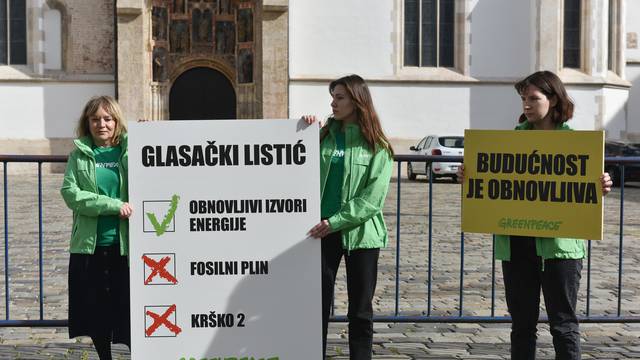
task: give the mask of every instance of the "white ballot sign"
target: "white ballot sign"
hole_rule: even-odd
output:
[[[319,147],[319,127],[296,120],[221,120],[217,121],[164,121],[129,124],[129,199],[135,211],[129,222],[130,245],[131,317],[132,359],[169,359],[173,360],[210,359],[295,360],[322,359],[320,267],[320,240],[307,238],[307,231],[320,220]]]

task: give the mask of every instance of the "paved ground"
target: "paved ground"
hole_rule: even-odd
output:
[[[428,191],[426,181],[409,182],[404,179],[401,184],[400,270],[399,309],[401,315],[457,316],[460,310],[460,280],[459,185],[443,182],[434,185],[433,200],[433,247],[432,302],[430,310],[427,303],[428,264]],[[508,359],[509,337],[509,324],[477,324],[377,323],[375,328],[374,351],[376,359]],[[33,175],[9,175],[9,192],[10,319],[38,319],[37,234],[37,180]],[[45,319],[65,319],[67,306],[66,283],[71,214],[58,195],[61,175],[50,175],[44,181],[43,213],[45,218],[44,273]],[[619,191],[614,191],[605,202],[605,241],[593,242],[589,298],[591,315],[613,315],[617,314]],[[0,328],[0,359],[98,359],[87,339],[69,340],[65,328]],[[466,315],[491,316],[491,241],[489,235],[465,234],[462,313]],[[625,188],[624,272],[621,311],[622,315],[640,316],[640,186]],[[640,323],[617,324],[582,324],[584,359],[640,359]],[[390,190],[385,209],[391,239],[390,246],[381,253],[377,294],[374,303],[377,315],[392,315],[395,309],[396,201],[396,184]],[[348,359],[348,350],[346,324],[331,324],[328,352],[335,359]],[[547,326],[541,324],[538,359],[553,359],[553,350]],[[497,265],[495,315],[506,315],[500,269]],[[336,289],[336,314],[344,314],[346,310],[346,290],[342,275]],[[587,295],[586,261],[580,296],[579,310],[585,314]],[[129,359],[127,349],[117,345],[114,358]],[[4,266],[0,264],[0,299],[4,299]],[[7,315],[4,303],[0,302],[0,319]],[[0,246],[0,258],[4,259],[4,242]],[[4,221],[1,221],[0,236],[4,237]],[[4,205],[0,202],[0,214],[4,213]]]

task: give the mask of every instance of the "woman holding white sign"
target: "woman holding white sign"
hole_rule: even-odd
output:
[[[75,148],[69,157],[61,191],[64,201],[73,212],[73,227],[70,246],[69,281],[69,337],[90,336],[101,360],[111,360],[111,342],[130,345],[129,281],[128,252],[128,219],[133,211],[128,202],[127,171],[127,136],[121,110],[116,100],[108,96],[91,98],[85,106],[77,126],[78,139],[74,141]]]
[[[495,258],[502,261],[503,276],[507,306],[512,319],[511,344],[511,359],[535,359],[538,320],[541,289],[544,298],[557,359],[569,360],[581,358],[579,325],[576,313],[577,296],[581,277],[582,261],[586,253],[584,240],[564,238],[547,238],[523,236],[495,235]],[[523,111],[516,130],[571,130],[566,122],[573,117],[574,106],[562,82],[554,73],[547,71],[538,71],[514,85],[522,101]],[[610,192],[612,184],[609,174],[605,173],[600,178],[603,194]],[[464,166],[457,173],[459,182],[464,182]]]
[[[337,270],[344,255],[346,265],[347,279],[350,359],[372,359],[373,313],[372,302],[377,280],[377,267],[380,248],[385,247],[388,240],[382,211],[391,176],[393,150],[383,131],[367,85],[360,76],[351,75],[333,81],[328,88],[332,97],[331,105],[333,113],[321,130],[321,221],[309,231],[309,235],[322,239],[322,304],[323,326],[323,353],[326,354],[327,330]],[[309,124],[317,120],[312,116],[303,116]]]

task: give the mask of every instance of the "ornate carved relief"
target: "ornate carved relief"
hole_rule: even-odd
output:
[[[153,40],[157,40],[166,41],[167,39],[168,15],[166,7],[153,7],[152,12],[152,34]]]
[[[238,117],[254,117],[257,107],[254,64],[255,60],[255,42],[256,0],[152,0],[152,36],[153,44],[152,57],[153,63],[153,81],[170,86],[174,74],[186,64],[197,62],[208,62],[218,64],[217,69],[224,68],[225,75],[230,79],[238,95]],[[243,109],[252,109],[244,112]]]
[[[235,50],[235,27],[233,22],[229,21],[216,21],[216,54],[223,55],[229,54],[233,54]]]
[[[189,39],[189,28],[188,24],[186,20],[175,20],[171,22],[170,33],[170,49],[171,53],[186,54],[190,51]]]
[[[192,10],[192,37],[193,43],[210,43],[212,40],[212,13],[210,9],[206,9],[203,11],[197,8]]]
[[[153,49],[153,82],[163,82],[167,80],[167,52],[165,48],[161,47],[157,47]]]
[[[173,0],[173,13],[178,14],[184,14],[185,12],[186,1],[184,0]]]
[[[250,3],[241,3],[240,6],[243,6],[238,9],[237,23],[238,25],[238,43],[253,42],[253,10]]]
[[[240,84],[253,83],[253,52],[251,48],[243,48],[238,51],[238,70],[237,68],[238,75],[238,81]]]

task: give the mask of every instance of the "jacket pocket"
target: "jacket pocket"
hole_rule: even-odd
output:
[[[380,248],[384,246],[382,241],[383,237],[380,232],[380,230],[375,217],[366,221],[359,227],[354,235],[353,240],[354,240],[351,248],[356,249],[376,248]]]
[[[354,156],[354,164],[365,166],[369,166],[371,162],[372,156],[365,151],[360,151],[358,155]]]
[[[78,186],[83,190],[93,189],[93,183],[91,175],[91,169],[88,167],[86,162],[82,161],[78,161],[76,171]]]
[[[73,238],[75,237],[77,233],[78,225],[77,217],[74,217],[74,220],[72,228],[72,232],[71,237]]]
[[[76,167],[77,171],[88,171],[89,167],[88,169],[87,161],[81,161],[80,159],[76,159]]]
[[[353,173],[351,177],[352,184],[356,184],[356,189],[359,189],[367,184],[368,177],[367,175],[371,160],[370,156],[364,157],[366,156],[355,156],[353,162],[354,165],[352,169]]]
[[[378,222],[378,216],[374,216],[370,221],[372,222],[373,228],[377,237],[381,237],[382,233],[383,235],[383,231],[381,228],[382,226],[383,225]]]
[[[98,218],[96,217],[86,216],[78,214],[74,226],[71,239],[70,249],[72,253],[93,253],[96,239],[97,222]]]

